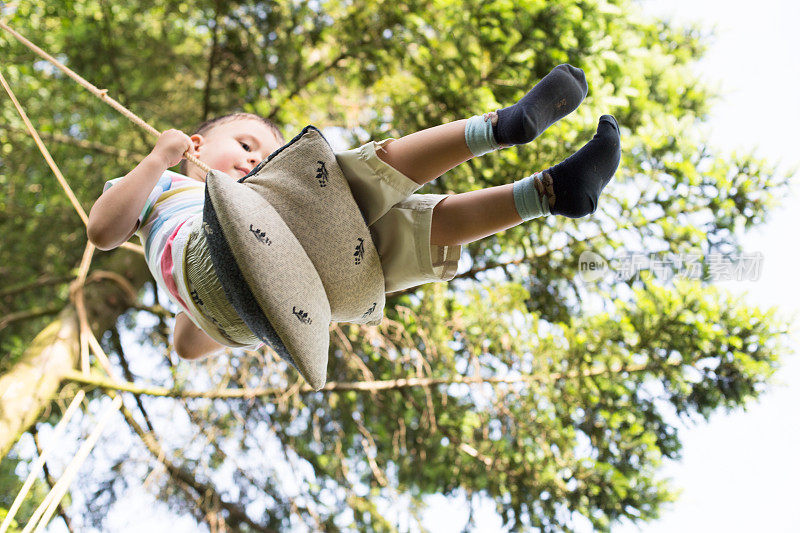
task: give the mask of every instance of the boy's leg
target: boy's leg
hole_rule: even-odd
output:
[[[202,330],[197,327],[182,311],[175,317],[173,343],[175,351],[181,358],[192,360],[220,351],[227,347],[217,342]]]
[[[513,183],[499,186],[447,196],[434,207],[431,225],[431,245],[457,245],[466,244],[515,226],[523,222],[515,206],[513,191]]]
[[[515,226],[526,220],[548,214],[559,214],[573,218],[579,218],[595,211],[600,194],[615,172],[620,160],[620,140],[618,123],[611,115],[605,115],[600,118],[596,135],[581,149],[558,165],[514,183],[460,194],[450,195],[437,204],[433,212],[431,226],[431,244],[438,245],[466,244]]]
[[[585,97],[587,90],[586,80],[582,71],[569,65],[558,65],[517,103],[497,111],[429,128],[387,143],[377,153],[381,159],[419,184],[423,185],[471,158],[502,147],[530,142],[556,121],[573,111]]]
[[[421,185],[433,180],[458,165],[474,157],[467,143],[465,134],[467,119],[457,121],[437,126],[413,133],[396,140],[388,142],[376,152],[378,157],[402,173]],[[497,114],[493,113],[493,121],[497,123]]]

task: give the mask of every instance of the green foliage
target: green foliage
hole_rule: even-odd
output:
[[[24,482],[27,472],[23,470],[26,474],[18,478],[17,471],[22,461],[17,457],[10,455],[0,460],[0,523],[7,517],[8,511],[11,507]],[[49,488],[43,481],[36,479],[31,487],[27,497],[22,503],[12,522],[9,533],[19,533],[31,517],[39,504],[44,500]]]
[[[343,127],[351,146],[375,138],[394,137],[510,105],[559,62],[583,67],[591,90],[582,106],[531,144],[469,160],[419,191],[456,193],[508,183],[561,160],[591,137],[600,114],[615,114],[623,131],[623,160],[595,215],[576,221],[559,217],[542,218],[468,245],[470,274],[390,299],[380,329],[340,325],[342,336],[332,335],[329,381],[366,381],[417,377],[449,380],[475,375],[512,381],[484,385],[449,384],[293,395],[271,401],[147,401],[147,410],[169,427],[155,424],[167,453],[201,478],[231,489],[229,499],[265,511],[252,519],[280,531],[299,518],[317,529],[395,530],[395,518],[384,510],[397,494],[409,497],[413,517],[429,494],[491,497],[508,529],[573,530],[578,517],[602,531],[624,517],[639,522],[653,519],[676,492],[659,474],[664,459],[681,455],[676,423],[744,405],[764,391],[784,351],[786,325],[774,310],[764,311],[722,293],[708,280],[662,282],[651,277],[578,283],[578,257],[587,249],[608,257],[627,248],[701,254],[739,251],[734,232],[761,224],[786,190],[786,180],[766,161],[709,147],[697,132],[716,96],[690,70],[706,49],[701,28],[680,28],[644,18],[629,0],[521,0],[406,2],[271,2],[267,3],[150,1],[127,4],[84,0],[21,4],[9,23],[156,127],[189,129],[204,118],[242,108],[276,119],[289,139],[307,124]],[[0,272],[9,287],[73,275],[85,243],[84,229],[10,106],[0,107]],[[126,174],[137,159],[118,150],[145,155],[155,141],[61,74],[40,66],[33,54],[7,35],[0,35],[6,75],[39,132],[104,143],[111,151],[45,141],[87,211],[108,179]],[[188,389],[219,383],[232,386],[292,386],[297,376],[268,354],[235,354],[193,366],[175,365],[166,357],[152,358],[132,377]],[[3,314],[66,304],[68,289],[62,282],[0,296]],[[48,320],[46,316],[13,323],[0,332],[0,367],[9,365]],[[150,480],[158,497],[176,511],[203,516],[184,485],[165,475]],[[113,481],[137,484],[149,474],[120,467],[87,488],[113,501],[121,489]],[[166,349],[165,321],[143,327],[140,313],[125,315],[120,330],[140,325],[139,343]],[[587,301],[600,295],[606,304],[602,313],[590,314]],[[175,430],[176,413],[186,413],[190,436]],[[108,347],[118,362],[124,354],[122,343],[113,338]],[[93,523],[102,524],[102,509],[86,509]],[[108,254],[98,254],[92,267],[101,269]],[[296,475],[299,496],[284,471]]]

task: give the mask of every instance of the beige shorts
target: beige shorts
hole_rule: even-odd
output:
[[[356,202],[360,207],[370,231],[382,265],[385,281],[385,291],[389,293],[435,281],[449,281],[455,276],[462,249],[461,245],[448,246],[432,245],[430,241],[433,209],[448,194],[414,194],[421,186],[379,158],[375,152],[385,144],[396,139],[388,138],[378,142],[372,141],[358,148],[335,154]]]
[[[421,186],[379,158],[375,151],[394,139],[388,138],[378,142],[373,141],[358,148],[335,154],[356,202],[363,214],[381,261],[385,282],[385,291],[389,293],[435,281],[449,281],[455,276],[462,249],[461,245],[446,246],[430,244],[432,215],[435,207],[448,194],[414,194]],[[215,274],[204,238],[198,238],[202,231],[201,218],[193,221],[186,237],[185,266],[185,292],[179,287],[180,292],[189,296],[187,304],[197,312],[194,322],[221,344],[241,347],[258,345],[259,341],[241,321],[227,300]],[[182,282],[177,275],[176,283]]]

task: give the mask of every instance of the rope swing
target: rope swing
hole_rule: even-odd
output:
[[[99,89],[89,82],[58,61],[46,52],[31,42],[7,25],[4,21],[0,20],[0,27],[10,33],[18,40],[37,54],[61,70],[67,75],[100,99],[108,104],[118,111],[135,124],[157,138],[162,134],[146,122],[107,94],[108,89]],[[212,169],[187,151],[182,157],[198,166],[205,172],[209,172]],[[36,134],[32,133],[37,140],[37,144],[41,142]],[[4,82],[3,84],[8,93],[9,90]],[[14,98],[18,110],[20,109]],[[31,127],[28,131],[32,131]],[[25,121],[28,124],[27,118]]]
[[[93,448],[114,413],[123,407],[121,395],[114,395],[112,402],[105,410],[89,436],[82,444],[72,459],[25,526],[23,533],[43,531],[63,498],[77,472]],[[89,325],[83,291],[95,246],[91,243],[87,243],[77,278],[70,285],[70,297],[77,309],[80,327],[80,352],[82,375],[90,377],[89,356],[90,348],[109,377],[113,376],[111,365]],[[50,442],[34,464],[0,527],[0,533],[6,533],[35,479],[40,473],[48,456],[58,443],[66,425],[83,402],[86,393],[80,389],[56,427]],[[162,134],[108,95],[106,90],[99,89],[66,67],[0,20],[0,26],[29,48],[61,70],[96,96],[116,109],[138,126],[158,137]],[[35,142],[84,225],[88,225],[88,216],[33,126],[2,73],[0,71],[0,83],[6,91]],[[207,172],[210,168],[187,152],[184,157]],[[142,247],[126,242],[124,247],[143,253]]]

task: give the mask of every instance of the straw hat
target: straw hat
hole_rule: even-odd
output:
[[[325,385],[329,346],[329,326],[332,321],[377,325],[382,321],[385,302],[385,286],[382,268],[369,229],[330,146],[317,128],[309,124],[302,132],[255,167],[248,175],[237,181],[216,169],[207,174],[203,225],[211,259],[227,299],[251,331],[297,369],[313,389],[319,390]]]

